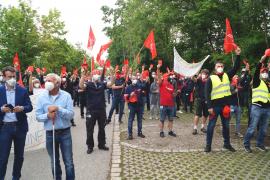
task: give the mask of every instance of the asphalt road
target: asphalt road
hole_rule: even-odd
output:
[[[73,151],[73,156],[75,168],[76,180],[106,180],[109,173],[110,167],[112,136],[112,132],[113,128],[112,123],[106,126],[106,130],[107,144],[110,148],[110,152],[101,151],[95,146],[94,151],[91,155],[86,154],[87,147],[85,143],[86,141],[86,134],[85,119],[80,118],[80,111],[78,107],[75,107],[75,122],[77,126],[72,129]],[[22,171],[22,180],[48,180],[53,179],[48,155],[46,149],[41,149],[43,150],[39,150],[25,153],[25,158]],[[12,179],[12,169],[14,157],[12,153],[9,158],[9,159],[6,177],[5,179]],[[61,157],[61,166],[63,174],[62,179],[65,179],[65,169]],[[96,123],[95,132],[95,144],[97,147],[97,134],[98,128]],[[107,113],[109,108],[111,106],[107,106]]]

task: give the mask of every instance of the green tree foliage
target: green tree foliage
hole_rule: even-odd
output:
[[[64,22],[60,20],[61,13],[55,9],[49,11],[48,15],[40,16],[37,11],[32,9],[30,3],[25,1],[20,1],[18,7],[11,6],[6,8],[0,6],[0,68],[12,64],[13,57],[17,51],[22,65],[22,70],[24,70],[30,65],[35,65],[35,67],[46,67],[48,71],[59,72],[62,65],[66,65],[69,71],[77,67],[81,64],[85,52],[78,44],[76,47],[68,43],[65,38],[66,32]]]
[[[270,0],[172,0],[118,0],[115,8],[110,8],[106,6],[102,7],[104,22],[110,24],[104,30],[107,34],[114,42],[109,50],[109,57],[112,61],[112,64],[121,64],[124,58],[127,57],[135,62],[134,58],[142,46],[144,41],[151,29],[154,29],[155,34],[155,38],[158,55],[157,59],[163,59],[165,66],[173,67],[173,47],[175,46],[182,56],[190,62],[200,60],[208,54],[212,54],[211,59],[205,65],[212,68],[212,63],[218,59],[223,59],[227,64],[231,64],[231,55],[224,55],[223,50],[223,41],[225,34],[225,19],[229,17],[232,27],[235,41],[242,49],[243,57],[247,57],[251,64],[256,63],[264,51],[269,46],[270,34]],[[150,51],[144,48],[141,53],[142,63],[148,65],[151,63],[157,64],[156,60],[151,62],[149,52]]]

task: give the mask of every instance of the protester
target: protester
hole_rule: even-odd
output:
[[[145,138],[145,135],[143,135],[142,130],[142,124],[143,108],[143,103],[142,86],[143,85],[142,83],[138,83],[138,79],[134,76],[132,78],[132,84],[127,87],[125,94],[126,99],[127,99],[129,111],[128,124],[128,140],[132,140],[133,138],[133,122],[135,118],[135,114],[137,117],[137,124],[138,128],[137,129],[137,133],[138,137]]]
[[[242,114],[242,110],[240,104],[239,98],[239,94],[241,94],[242,89],[239,85],[239,79],[238,75],[235,75],[232,79],[230,87],[231,93],[232,94],[231,99],[231,107],[230,105],[231,111],[231,116],[232,118],[234,114],[235,116],[236,121],[235,128],[235,135],[240,138],[244,137],[243,136],[240,132],[240,123]]]
[[[256,148],[262,151],[266,151],[265,145],[264,144],[264,140],[265,136],[267,133],[268,123],[270,116],[270,91],[269,82],[267,82],[268,76],[268,70],[265,68],[263,68],[263,64],[266,60],[266,56],[262,56],[262,57],[256,68],[253,79],[252,100],[250,119],[250,124],[246,132],[244,139],[244,146],[245,150],[247,153],[251,153],[252,151],[250,147],[250,141],[253,136],[254,132],[257,127],[259,124],[259,128],[257,136]]]
[[[4,72],[0,71],[0,86],[6,85],[5,84],[3,73]]]
[[[182,92],[183,96],[184,110],[186,113],[188,110],[188,106],[191,114],[192,112],[193,114],[193,105],[191,99],[192,93],[194,89],[194,82],[190,79],[192,78],[186,77],[183,84]]]
[[[51,73],[46,76],[45,88],[47,91],[39,96],[37,101],[36,114],[37,121],[44,123],[44,127],[46,131],[46,148],[51,160],[51,165],[53,176],[54,174],[54,164],[53,149],[55,148],[55,165],[56,169],[55,175],[57,180],[62,178],[62,169],[61,171],[59,148],[61,151],[63,160],[65,165],[66,175],[66,179],[72,180],[75,179],[75,173],[73,161],[72,142],[71,132],[70,127],[71,125],[70,120],[74,117],[73,104],[71,96],[69,93],[60,89],[61,83],[61,78],[57,74]],[[53,148],[53,122],[55,125],[55,146]]]
[[[34,95],[43,93],[43,92],[46,90],[42,88],[41,85],[40,80],[36,78],[33,78],[29,80],[29,90],[31,94],[35,94]]]
[[[176,137],[175,131],[174,133],[173,131],[173,119],[174,105],[174,101],[175,91],[172,83],[172,79],[170,77],[171,74],[164,75],[162,79],[160,76],[160,65],[158,65],[157,68],[158,79],[158,83],[160,88],[160,137],[165,137],[164,130],[164,123],[166,119],[167,116],[168,118],[168,127],[169,131],[168,135],[175,137]]]
[[[220,116],[222,124],[223,129],[222,130],[223,132],[224,144],[223,148],[235,153],[235,149],[231,146],[230,139],[229,123],[230,117],[230,106],[229,108],[231,98],[230,85],[230,80],[236,73],[240,66],[240,56],[241,50],[238,46],[235,51],[236,55],[237,55],[234,64],[233,68],[226,73],[224,70],[224,64],[219,61],[215,63],[215,70],[214,74],[210,76],[206,83],[205,88],[205,96],[207,103],[209,115],[209,121],[207,129],[207,134],[205,152],[210,152],[211,150],[212,141],[214,130],[218,116]]]
[[[97,120],[99,129],[98,132],[98,149],[108,151],[109,149],[106,145],[105,147],[106,141],[105,132],[106,114],[105,93],[106,88],[106,84],[103,82],[104,78],[105,68],[103,68],[103,71],[101,77],[99,72],[93,72],[92,77],[92,81],[90,81],[86,83],[84,82],[88,79],[87,78],[85,73],[82,74],[79,85],[81,89],[84,89],[87,95],[87,105],[86,120],[87,138],[86,143],[88,147],[87,152],[87,154],[91,154],[93,152],[94,142],[93,135],[94,131],[94,127]]]
[[[80,114],[82,119],[86,118],[85,117],[85,112],[84,110],[86,106],[87,102],[87,97],[86,93],[84,89],[79,88],[78,91],[79,96],[80,100]]]
[[[3,69],[3,73],[5,82],[6,85],[0,86],[0,105],[1,109],[0,116],[0,179],[3,180],[5,179],[6,170],[9,156],[13,142],[14,148],[14,160],[12,176],[13,176],[12,180],[19,180],[21,176],[21,169],[23,164],[24,158],[24,150],[25,146],[26,136],[28,129],[27,113],[31,112],[33,108],[27,91],[26,89],[16,84],[16,70],[12,67],[8,66]]]
[[[80,100],[79,96],[80,97],[78,93],[79,87],[79,83],[80,77],[79,79],[78,74],[75,73],[70,77],[72,89],[73,105],[74,107],[77,106],[79,107],[80,105]]]
[[[124,94],[125,82],[125,78],[123,77],[121,77],[121,73],[120,70],[117,70],[115,76],[115,78],[114,82],[111,87],[112,89],[114,98],[113,99],[111,109],[110,109],[107,121],[107,123],[110,123],[111,121],[112,116],[115,109],[119,106],[119,117],[118,119],[119,123],[122,123],[122,118],[124,110]]]
[[[158,118],[159,114],[159,96],[160,98],[159,87],[158,80],[155,72],[152,72],[152,74],[153,82],[151,83],[150,90],[150,102],[151,106],[150,111],[150,119],[151,119],[155,118],[156,120],[160,119]]]
[[[73,89],[73,86],[71,80],[67,74],[63,74],[65,75],[62,75],[61,80],[61,84],[60,89],[61,89],[69,93],[73,99],[73,107],[74,105]],[[74,118],[72,118],[71,121],[72,126],[75,127],[76,125],[74,121]]]
[[[195,110],[194,123],[193,130],[192,134],[194,135],[198,134],[198,126],[199,118],[202,118],[201,131],[204,133],[206,133],[206,122],[209,114],[206,102],[205,93],[205,88],[206,80],[207,82],[209,75],[209,71],[206,69],[202,69],[201,72],[200,76],[195,79]]]

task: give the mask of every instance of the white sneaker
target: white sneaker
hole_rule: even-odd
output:
[[[177,111],[181,114],[183,113],[181,110]]]
[[[154,118],[150,117],[148,118],[151,120]]]

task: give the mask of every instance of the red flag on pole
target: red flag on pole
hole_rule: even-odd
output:
[[[28,71],[33,73],[34,69],[34,66],[28,66],[27,71]]]
[[[155,42],[154,37],[154,33],[152,29],[151,31],[146,39],[144,43],[144,46],[149,49],[150,49],[151,55],[152,55],[152,59],[154,59],[157,55]]]
[[[67,74],[66,67],[65,65],[62,65],[61,70],[61,77],[65,76]]]
[[[227,17],[226,19],[226,34],[224,40],[224,50],[225,54],[229,53],[236,49],[237,45],[234,42],[234,36],[233,38],[232,30],[229,19]]]
[[[36,68],[36,72],[39,74],[41,72],[40,68]]]
[[[13,59],[13,64],[17,71],[21,71],[20,65],[20,61],[18,57],[18,54],[17,51]]]
[[[47,70],[44,66],[42,69],[43,74],[44,73],[45,74]]]
[[[124,65],[128,65],[129,64],[129,60],[127,59],[125,59],[123,63]]]
[[[91,50],[92,50],[96,40],[91,26],[90,25],[89,36],[87,48]]]
[[[84,56],[83,64],[80,66],[84,69],[88,69],[88,64],[87,63],[86,56]]]
[[[92,73],[95,68],[94,56],[93,58],[92,56],[91,65],[91,71]]]
[[[109,42],[101,46],[101,47],[98,54],[97,53],[97,58],[96,59],[99,64],[100,58],[105,51],[109,48],[112,43],[111,39]]]
[[[111,66],[110,60],[109,59],[107,60],[106,61],[105,67],[107,68],[110,68]]]

